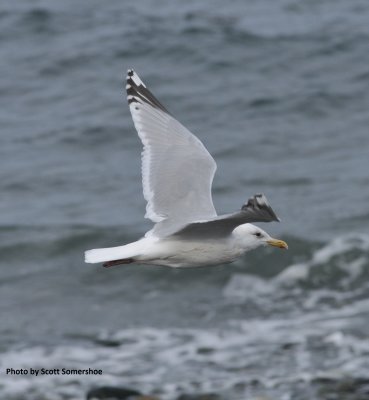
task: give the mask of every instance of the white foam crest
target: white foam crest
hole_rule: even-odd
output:
[[[369,264],[369,236],[362,234],[348,234],[334,239],[314,251],[307,261],[303,261],[290,265],[273,278],[268,279],[261,277],[238,273],[233,274],[223,289],[222,293],[227,302],[233,304],[253,304],[266,311],[276,310],[289,312],[298,308],[306,310],[311,310],[318,306],[324,305],[328,308],[335,305],[351,303],[369,289],[369,285],[364,278],[369,272],[365,270]],[[300,284],[307,284],[311,290],[305,288]]]
[[[315,362],[310,355],[315,349],[309,349],[310,338],[314,337],[328,346],[333,346],[336,350],[329,361],[333,370],[336,366],[343,373],[358,374],[361,370],[356,368],[365,364],[363,356],[354,361],[348,356],[349,352],[359,355],[369,352],[369,341],[357,338],[346,333],[352,322],[352,307],[339,310],[333,310],[322,316],[318,311],[276,319],[257,319],[245,321],[234,321],[231,325],[221,329],[131,329],[99,335],[100,340],[116,340],[119,344],[113,348],[90,343],[68,345],[64,344],[51,348],[40,346],[25,349],[13,348],[1,354],[0,363],[1,371],[5,368],[85,368],[90,367],[103,370],[103,376],[61,376],[55,375],[39,377],[23,376],[7,376],[0,389],[1,397],[14,400],[25,394],[29,400],[34,400],[45,397],[56,400],[84,398],[87,390],[97,385],[130,386],[146,393],[161,392],[160,397],[164,400],[176,398],[180,392],[228,391],[240,381],[247,385],[256,379],[267,389],[290,383],[311,380],[323,371],[316,370]],[[368,310],[369,299],[362,303],[359,310]]]
[[[311,269],[316,266],[329,263],[334,257],[339,256],[354,250],[359,250],[363,252],[369,252],[369,236],[362,234],[353,234],[355,233],[335,238],[321,248],[314,252],[310,260],[303,262],[293,264],[282,271],[274,280],[277,284],[288,285],[294,284],[300,281],[304,281],[308,279]],[[368,254],[364,258],[361,254],[357,259],[337,264],[339,268],[348,273],[350,276],[345,282],[346,285],[361,274],[364,266],[368,261]]]
[[[369,250],[369,236],[362,234],[356,234],[352,233],[347,235],[341,236],[334,239],[326,245],[321,249],[317,250],[314,254],[312,260],[313,263],[326,263],[333,257],[351,250],[357,249],[365,251]]]

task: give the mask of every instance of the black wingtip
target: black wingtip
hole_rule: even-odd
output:
[[[247,200],[247,203],[242,206],[241,210],[252,210],[258,214],[263,215],[263,219],[267,222],[268,221],[273,221],[280,222],[281,220],[275,213],[264,194],[257,194]]]
[[[130,68],[130,69],[127,70],[126,81],[126,86],[125,86],[127,97],[128,104],[134,103],[138,103],[138,100],[136,96],[137,94],[137,86],[135,82],[132,78],[135,74],[134,70]]]
[[[143,104],[147,104],[154,108],[158,109],[170,115],[169,111],[162,105],[159,101],[151,92],[142,81],[136,72],[132,69],[128,69],[127,72],[125,89],[127,94],[128,104],[135,103]]]

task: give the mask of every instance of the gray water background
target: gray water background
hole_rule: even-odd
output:
[[[161,1],[2,1],[0,7],[0,116],[1,126],[0,167],[0,352],[0,396],[9,399],[53,399],[82,398],[88,388],[101,384],[130,385],[170,400],[184,391],[215,391],[229,399],[332,399],[341,380],[369,380],[368,294],[369,258],[369,3],[365,1],[236,0],[231,2]],[[264,192],[283,223],[260,225],[274,236],[288,240],[290,251],[259,249],[231,265],[183,271],[157,267],[129,266],[108,270],[82,262],[85,249],[133,242],[152,226],[143,217],[145,208],[140,179],[140,144],[125,100],[124,81],[127,68],[134,68],[158,98],[184,124],[201,139],[219,165],[213,185],[214,203],[219,213],[234,211],[252,194]],[[5,367],[88,367],[93,365],[104,369],[104,377],[5,377]]]

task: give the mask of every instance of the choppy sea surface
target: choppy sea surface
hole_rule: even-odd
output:
[[[0,169],[0,397],[9,400],[59,400],[84,398],[86,391],[100,385],[129,386],[170,400],[185,392],[215,392],[228,400],[264,399],[269,400],[368,399],[369,382],[369,3],[365,0],[298,0],[172,1],[109,2],[73,0],[58,2],[50,0],[18,1],[2,0],[0,8],[0,117],[1,124]],[[212,192],[218,213],[234,211],[252,194],[264,192],[283,223],[260,226],[289,243],[289,252],[260,248],[231,265],[203,269],[177,270],[159,267],[127,266],[108,270],[82,262],[84,249],[117,245],[138,239],[151,225],[143,217],[145,206],[141,188],[140,165],[141,146],[132,123],[123,90],[126,68],[134,67],[158,98],[203,141],[219,165]],[[31,368],[102,368],[103,376],[5,376],[6,368]]]

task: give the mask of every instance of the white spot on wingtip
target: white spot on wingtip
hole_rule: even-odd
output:
[[[137,86],[141,85],[145,87],[146,87],[138,76],[134,71],[133,74],[131,77],[131,78],[133,81]]]
[[[130,83],[129,85],[128,83],[126,86],[126,89],[130,89],[131,87]]]

